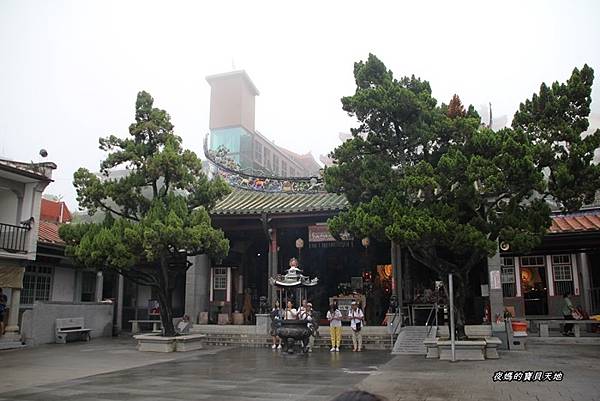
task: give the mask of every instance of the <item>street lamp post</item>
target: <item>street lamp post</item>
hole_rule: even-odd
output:
[[[454,302],[453,279],[453,274],[449,273],[448,279],[449,287],[450,321],[450,329],[451,351],[452,361],[455,362],[455,331],[454,308]]]

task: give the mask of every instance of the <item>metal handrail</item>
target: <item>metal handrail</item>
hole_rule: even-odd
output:
[[[19,226],[10,224],[0,223],[0,249],[4,250],[11,253],[27,253],[27,233],[32,227],[28,225]]]
[[[393,349],[394,343],[394,336],[395,336],[402,325],[402,320],[396,324],[396,319],[398,318],[402,319],[402,313],[400,308],[397,308],[397,309],[394,313],[392,318],[390,322],[388,322],[388,325],[391,325],[392,329],[390,333],[391,346]]]
[[[438,323],[439,305],[436,299],[436,301],[431,309],[426,322],[425,326],[429,326],[429,328],[427,334],[428,335],[430,334],[433,327],[437,330],[438,326]],[[430,325],[432,314],[434,314],[434,317],[435,325]]]

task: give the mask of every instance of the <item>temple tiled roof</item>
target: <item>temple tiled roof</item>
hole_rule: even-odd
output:
[[[325,211],[337,212],[348,208],[348,202],[344,195],[320,192],[316,193],[273,193],[240,189],[234,189],[228,196],[219,201],[211,213],[214,215],[256,215],[264,213],[275,214],[282,214],[312,212],[327,212]]]
[[[41,243],[61,245],[65,245],[64,241],[60,237],[58,233],[59,228],[60,224],[52,222],[41,221],[39,225],[38,242]]]
[[[548,231],[551,234],[559,234],[581,232],[600,231],[600,211],[597,210],[593,212],[577,213],[565,215],[560,215],[552,216],[552,224]]]

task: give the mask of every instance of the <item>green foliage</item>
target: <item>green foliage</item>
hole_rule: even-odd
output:
[[[516,252],[526,250],[538,245],[551,222],[547,198],[553,199],[565,210],[578,209],[584,201],[590,201],[599,185],[600,169],[592,163],[593,152],[600,144],[600,131],[586,137],[581,135],[587,128],[593,71],[586,65],[581,71],[576,69],[566,84],[541,85],[540,94],[522,104],[514,119],[513,127],[495,131],[485,127],[471,105],[466,111],[456,94],[448,105],[438,105],[427,82],[413,76],[398,79],[373,55],[369,55],[368,61],[355,63],[356,93],[342,99],[343,109],[359,121],[359,127],[351,131],[354,136],[332,152],[335,164],[324,172],[328,191],[346,194],[352,207],[330,220],[330,227],[335,234],[347,230],[357,236],[367,236],[395,241],[410,251],[413,257],[442,276],[450,272],[457,273],[465,282],[469,270],[485,257],[496,252],[498,239],[508,241]]]
[[[212,227],[208,212],[220,198],[230,191],[222,179],[209,180],[202,170],[201,160],[192,151],[181,148],[181,138],[174,134],[169,115],[165,111],[153,107],[153,99],[147,92],[139,92],[136,103],[135,122],[129,126],[130,137],[124,139],[113,136],[99,139],[100,148],[109,153],[100,166],[101,176],[81,167],[73,176],[80,206],[87,209],[90,215],[106,215],[103,222],[64,225],[60,230],[60,234],[67,244],[67,253],[73,256],[78,263],[91,268],[114,269],[137,283],[157,288],[161,303],[161,317],[166,331],[173,335],[170,300],[176,274],[183,272],[189,267],[185,256],[207,254],[214,260],[220,260],[228,254],[229,244],[222,231]]]
[[[536,143],[534,156],[537,167],[549,169],[548,186],[552,196],[566,208],[572,210],[578,209],[585,203],[591,203],[600,184],[600,166],[592,163],[594,152],[600,145],[600,129],[586,136],[581,135],[589,129],[588,117],[590,113],[591,92],[594,76],[593,69],[586,64],[581,70],[575,68],[566,83],[555,82],[549,87],[545,84],[541,85],[539,94],[533,94],[532,98],[521,104],[513,120],[512,127],[527,134],[531,142]]]

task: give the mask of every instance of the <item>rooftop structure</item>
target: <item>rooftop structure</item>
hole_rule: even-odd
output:
[[[321,167],[310,153],[302,155],[280,147],[259,132],[255,127],[255,97],[260,93],[248,75],[243,69],[226,73],[211,75],[205,78],[211,87],[210,118],[210,140],[209,151],[216,152],[225,148],[228,155],[239,167],[240,171],[248,174],[271,175],[286,177],[299,177],[318,176]]]

